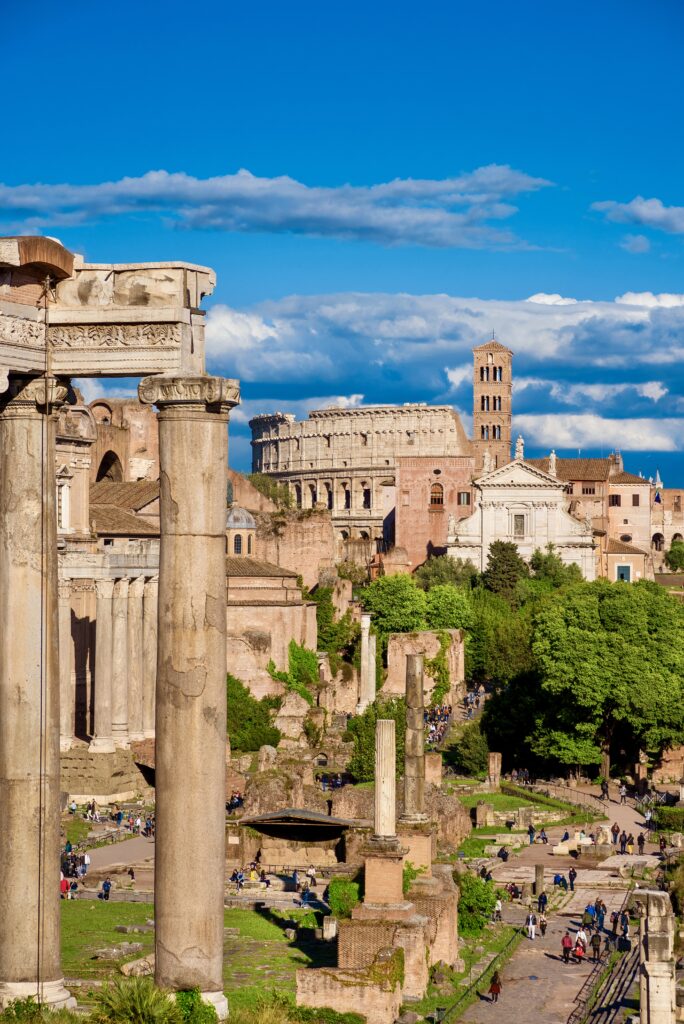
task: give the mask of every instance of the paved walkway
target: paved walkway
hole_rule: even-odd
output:
[[[154,857],[155,840],[140,836],[135,836],[127,840],[123,840],[90,850],[91,868],[99,870],[107,868],[112,868],[116,865],[122,865],[126,867]]]
[[[545,938],[537,937],[534,941],[524,938],[512,958],[503,970],[503,990],[496,1005],[490,1003],[485,993],[467,1010],[462,1019],[470,1024],[477,1024],[504,1019],[512,1024],[561,1024],[570,1013],[575,999],[592,967],[592,963],[563,965],[561,953],[561,939],[567,928],[574,937],[584,907],[600,895],[608,907],[608,914],[622,905],[628,884],[611,871],[596,869],[583,869],[580,862],[576,864],[578,872],[577,889],[560,909],[548,915],[549,924]],[[496,881],[520,880],[533,881],[535,864],[545,864],[545,884],[551,892],[553,875],[557,870],[566,873],[574,859],[552,856],[551,844],[560,838],[564,828],[551,828],[549,846],[538,844],[526,847],[506,864],[497,865],[494,874]],[[612,801],[606,804],[607,827],[617,821],[621,828],[636,835],[645,828],[643,817],[631,806]],[[525,907],[506,907],[505,920],[522,927],[526,914]],[[656,847],[649,845],[647,852],[652,853]],[[624,857],[624,862],[637,859]],[[587,789],[595,795],[597,791]]]

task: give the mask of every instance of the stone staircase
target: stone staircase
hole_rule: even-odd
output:
[[[60,788],[62,793],[68,794],[68,802],[73,798],[79,803],[94,798],[100,804],[130,800],[146,792],[148,787],[143,775],[135,763],[132,750],[117,750],[112,753],[90,753],[86,745],[82,744],[60,754]]]

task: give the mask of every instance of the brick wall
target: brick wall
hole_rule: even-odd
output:
[[[354,972],[342,970],[320,969],[301,969],[296,972],[296,995],[297,1005],[312,1007],[327,1007],[342,1013],[356,1012],[375,1024],[393,1024],[400,1012],[402,1000],[401,987],[397,984],[393,990],[372,984],[362,976],[355,976]]]

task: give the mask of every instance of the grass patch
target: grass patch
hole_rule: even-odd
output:
[[[76,815],[69,815],[62,819],[62,828],[65,833],[67,840],[74,846],[84,841],[87,837],[92,827],[92,823],[85,819],[77,811]]]
[[[535,802],[533,798],[531,799],[496,792],[494,793],[486,793],[459,795],[458,798],[462,805],[469,810],[475,807],[481,800],[493,806],[495,811],[514,811],[522,807],[534,806]]]

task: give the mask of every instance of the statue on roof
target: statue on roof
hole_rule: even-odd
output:
[[[492,461],[490,452],[487,449],[484,454],[483,461],[483,472],[486,474],[492,471]]]
[[[548,470],[549,474],[555,477],[557,474],[557,460],[555,450],[552,450],[549,457],[549,465]]]
[[[515,445],[515,460],[524,460],[524,440],[522,435],[518,435]]]

